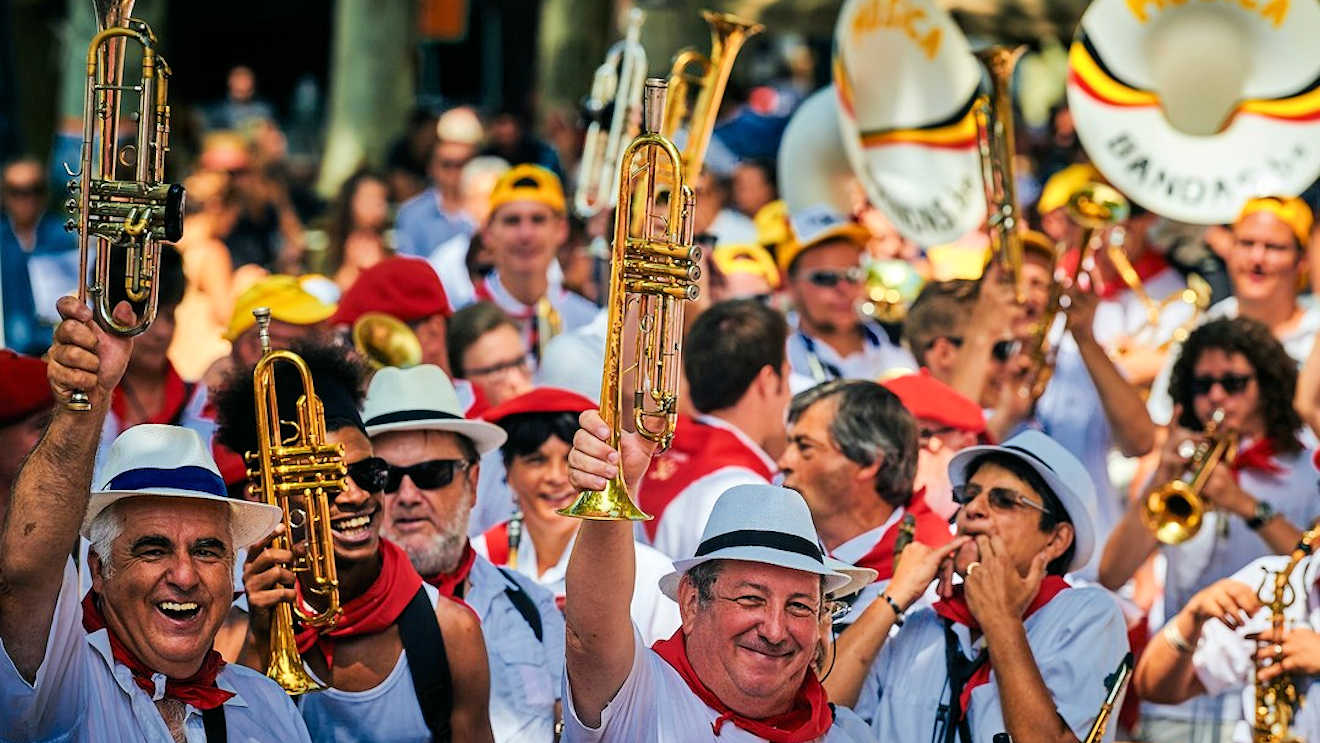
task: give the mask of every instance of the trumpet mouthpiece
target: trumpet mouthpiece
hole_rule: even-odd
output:
[[[667,93],[667,80],[660,78],[647,78],[644,85],[643,106],[643,115],[645,132],[649,134],[655,134],[660,132],[662,125]]]

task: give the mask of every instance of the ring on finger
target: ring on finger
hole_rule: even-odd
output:
[[[981,566],[981,563],[978,561],[974,561],[969,563],[964,574],[969,577],[975,569]]]

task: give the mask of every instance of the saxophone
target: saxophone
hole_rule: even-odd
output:
[[[1301,701],[1294,677],[1290,674],[1282,674],[1269,681],[1256,680],[1252,743],[1301,743],[1301,739],[1288,731],[1295,712]],[[1290,583],[1290,575],[1301,560],[1312,553],[1316,542],[1320,537],[1320,522],[1316,523],[1302,537],[1283,569],[1272,574],[1267,569],[1257,593],[1262,603],[1270,608],[1273,632],[1277,638],[1285,628],[1284,612],[1297,597]],[[1265,588],[1272,583],[1273,591],[1267,602],[1264,594]],[[1257,679],[1261,667],[1258,660]],[[1258,640],[1258,647],[1266,645]]]

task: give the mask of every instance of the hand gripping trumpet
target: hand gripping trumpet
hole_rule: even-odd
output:
[[[170,132],[170,108],[166,99],[170,69],[157,50],[158,41],[147,23],[129,16],[135,0],[93,0],[99,29],[88,48],[80,168],[68,185],[71,196],[65,207],[77,217],[66,222],[65,229],[77,231],[79,251],[79,300],[85,303],[90,294],[94,318],[107,332],[126,337],[144,333],[156,316],[161,243],[181,239],[184,193],[182,185],[162,182]],[[118,147],[120,99],[125,91],[138,94],[136,144]],[[123,56],[126,43],[136,42],[142,49],[141,75],[137,85],[122,85]],[[139,320],[135,325],[122,325],[112,318],[114,306],[121,296],[134,304]],[[123,256],[122,293],[111,294],[112,257]],[[75,391],[66,406],[82,412],[91,408],[85,391]],[[94,239],[97,243],[94,278],[87,286],[88,252]],[[133,180],[118,180],[116,164],[133,168]]]
[[[1237,436],[1235,431],[1221,429],[1225,415],[1222,407],[1213,411],[1205,427],[1203,440],[1191,450],[1187,467],[1182,476],[1151,491],[1145,498],[1142,514],[1143,521],[1161,543],[1173,545],[1182,543],[1196,534],[1201,527],[1206,507],[1201,493],[1214,468],[1224,461],[1232,461],[1237,455]]]
[[[625,37],[610,47],[602,64],[595,72],[590,93],[584,104],[584,115],[589,122],[585,136],[580,168],[580,180],[574,200],[574,209],[579,217],[587,218],[614,206],[618,180],[620,154],[640,115],[642,92],[647,70],[646,52],[640,41],[640,32],[645,13],[634,7],[629,13]]]
[[[1281,674],[1268,681],[1259,681],[1258,674],[1261,667],[1258,661],[1256,669],[1254,716],[1252,723],[1252,743],[1299,743],[1303,740],[1289,731],[1293,717],[1302,700],[1292,674]],[[1269,608],[1275,637],[1279,638],[1286,627],[1284,612],[1298,598],[1289,578],[1300,561],[1312,553],[1316,543],[1320,538],[1320,524],[1315,524],[1304,533],[1282,570],[1272,573],[1267,569],[1257,593],[1262,605]],[[1267,586],[1273,589],[1267,598],[1265,590]],[[1282,658],[1275,656],[1274,662],[1281,662]]]
[[[340,611],[335,561],[330,523],[330,505],[346,484],[346,470],[342,445],[326,443],[323,405],[316,395],[309,370],[302,358],[289,350],[271,351],[269,334],[270,308],[260,307],[252,311],[258,323],[263,354],[254,371],[259,450],[245,454],[253,494],[282,509],[284,532],[272,540],[273,549],[292,549],[299,544],[305,547],[287,567],[295,575],[302,599],[294,603],[282,602],[276,606],[271,622],[270,653],[266,674],[293,696],[324,688],[306,673],[296,644],[293,626],[294,613],[306,625],[328,627],[337,621]],[[299,376],[303,393],[296,402],[298,421],[281,420],[276,390],[276,367],[281,363],[290,365]]]
[[[606,343],[600,415],[611,431],[609,445],[618,449],[624,408],[621,388],[625,373],[634,374],[632,409],[634,429],[641,435],[667,449],[676,424],[683,321],[683,303],[698,297],[701,251],[693,245],[693,209],[696,197],[684,177],[688,171],[674,143],[658,133],[667,90],[664,79],[647,79],[643,101],[644,133],[634,139],[623,153],[612,248]],[[604,491],[585,491],[560,514],[594,520],[647,520],[651,518],[634,505],[621,474],[610,481]],[[635,356],[626,367],[623,360],[625,323],[630,305],[634,306],[638,320]],[[658,202],[662,178],[667,180],[669,199],[664,216]],[[634,218],[634,197],[641,200]]]

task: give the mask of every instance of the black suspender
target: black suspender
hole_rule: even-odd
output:
[[[202,711],[202,717],[207,743],[227,743],[227,730],[223,703],[215,708]]]
[[[946,646],[946,664],[950,694],[950,698],[942,743],[953,743],[956,730],[960,743],[972,743],[969,719],[969,710],[961,710],[961,697],[963,689],[970,678],[981,665],[988,661],[987,651],[983,649],[974,659],[966,659],[960,651],[958,639],[952,628],[952,621],[943,620]]]
[[[515,608],[532,630],[538,642],[543,642],[543,627],[540,614],[531,598],[504,567],[498,568],[508,584],[504,592]]]
[[[453,705],[453,686],[443,638],[433,607],[423,586],[416,593],[398,620],[397,624],[417,699],[425,721],[435,743],[448,743],[451,739],[450,718]]]

